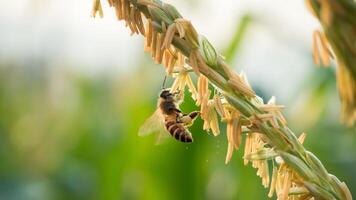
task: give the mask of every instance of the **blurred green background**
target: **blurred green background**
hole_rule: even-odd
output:
[[[4,35],[1,40],[0,57],[0,200],[20,200],[101,199],[105,200],[126,199],[267,199],[268,190],[263,188],[255,170],[242,164],[242,151],[235,152],[229,165],[224,164],[227,145],[224,125],[220,126],[222,133],[217,138],[202,131],[202,123],[199,118],[191,129],[195,143],[187,145],[170,138],[162,145],[156,146],[154,136],[138,137],[137,130],[147,117],[154,112],[158,93],[164,76],[163,67],[154,65],[150,58],[141,51],[142,39],[125,37],[126,43],[103,44],[95,46],[99,41],[88,39],[79,29],[77,34],[83,34],[84,46],[75,47],[69,42],[62,44],[62,37],[49,37],[50,44],[45,46],[47,40],[25,43],[20,42],[38,38],[36,32],[29,36],[20,35],[19,40],[12,38],[11,33],[19,36],[21,28],[14,28],[11,23],[2,20]],[[310,46],[296,44],[293,35],[281,32],[277,38],[287,45],[272,54],[281,54],[278,62],[269,56],[269,48],[275,49],[276,44],[267,43],[267,49],[252,49],[253,40],[265,40],[261,35],[269,34],[277,26],[266,22],[250,4],[243,4],[251,14],[240,14],[227,24],[229,32],[223,33],[224,37],[215,37],[214,29],[207,33],[218,46],[230,63],[246,71],[259,95],[266,100],[277,93],[282,97],[280,102],[287,106],[285,113],[291,127],[297,135],[307,132],[305,146],[319,157],[329,171],[347,183],[352,193],[356,195],[356,146],[355,131],[339,124],[339,103],[335,86],[335,66],[328,68],[318,68],[312,64]],[[58,58],[48,54],[56,45],[77,48],[80,56],[70,60],[62,53]],[[101,42],[107,39],[105,33],[99,30],[112,21],[88,21],[83,23],[97,31],[93,38],[99,37]],[[207,6],[200,1],[181,1],[182,8],[188,16],[192,12],[203,13],[198,8]],[[295,64],[303,69],[295,73],[287,54],[297,48],[299,56]],[[198,109],[186,94],[186,100],[181,108],[184,112]],[[114,34],[129,35],[129,31],[122,28],[123,24],[113,21],[120,29],[111,30]],[[35,17],[25,24],[28,14],[21,14],[25,19],[16,22],[14,26],[34,23],[39,20]],[[24,1],[40,10],[44,1]],[[82,12],[87,19],[89,11],[78,7],[71,10]],[[51,26],[45,23],[40,32],[49,31]],[[111,63],[104,59],[113,57],[113,52],[118,54]],[[78,1],[89,8],[90,1]],[[25,53],[21,46],[29,46],[29,51]],[[110,11],[105,18],[114,18]],[[217,1],[209,1],[212,7]],[[210,27],[200,26],[204,31]],[[223,11],[219,18],[226,17]],[[69,22],[79,25],[79,21]],[[127,45],[137,49],[132,51]],[[24,29],[32,30],[33,26]],[[134,67],[131,60],[135,60]]]

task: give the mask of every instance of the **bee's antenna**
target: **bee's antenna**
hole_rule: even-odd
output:
[[[162,85],[162,89],[165,89],[165,84],[167,79],[167,75],[165,75]]]

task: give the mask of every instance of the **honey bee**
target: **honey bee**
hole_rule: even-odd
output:
[[[139,130],[139,135],[144,136],[155,132],[159,133],[157,140],[159,143],[167,134],[168,136],[167,132],[173,137],[177,140],[185,143],[189,143],[193,142],[193,138],[191,133],[189,132],[188,127],[191,126],[199,114],[199,111],[194,111],[188,114],[184,114],[179,108],[181,101],[182,96],[180,92],[171,93],[169,89],[163,89],[160,93],[158,101],[157,108],[153,115],[146,120]]]

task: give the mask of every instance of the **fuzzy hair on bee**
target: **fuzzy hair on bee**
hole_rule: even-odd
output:
[[[159,137],[162,137],[162,133],[167,135],[167,132],[173,137],[177,140],[185,143],[189,143],[193,142],[193,138],[191,133],[189,132],[188,128],[193,124],[194,120],[198,117],[199,113],[198,111],[194,111],[186,114],[182,112],[179,108],[179,106],[182,102],[180,92],[176,92],[172,93],[169,89],[164,89],[160,92],[156,112],[149,118],[145,122],[141,127],[139,131],[139,135],[142,136],[147,135],[153,132],[160,132]]]

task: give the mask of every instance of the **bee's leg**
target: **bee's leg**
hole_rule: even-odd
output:
[[[179,98],[177,97],[180,96],[181,91],[177,89],[178,90],[172,93],[172,94],[174,98],[175,99]]]
[[[187,120],[185,115],[183,114],[181,114],[177,116],[176,122],[179,123],[185,123],[183,122]]]
[[[178,105],[181,104],[184,98],[184,92],[180,91],[182,90],[177,90],[177,91],[173,93],[175,101],[176,101]]]
[[[201,113],[198,111],[194,111],[188,114],[188,116],[193,120],[197,119],[195,118]]]
[[[179,122],[184,124],[187,125],[191,125],[196,118],[199,114],[199,112],[198,111],[194,111],[188,114],[184,114],[176,120],[179,121]]]
[[[171,94],[176,95],[177,95],[181,93],[181,92],[178,88],[177,91]]]

